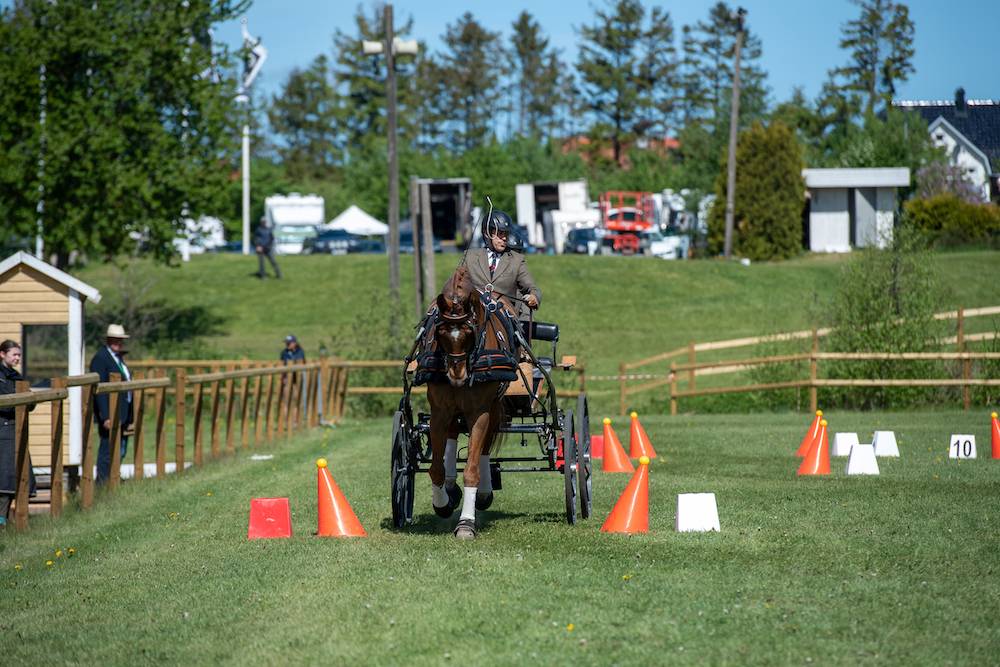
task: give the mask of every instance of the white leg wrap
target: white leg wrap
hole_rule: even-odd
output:
[[[463,487],[464,493],[461,519],[468,519],[475,520],[475,499],[477,490],[476,487]]]
[[[478,489],[480,493],[488,493],[493,491],[490,469],[490,457],[487,455],[481,455],[479,464],[480,478]]]
[[[432,502],[433,506],[441,508],[446,506],[448,503],[448,497],[444,487],[432,484]]]
[[[456,476],[457,440],[449,438],[446,443],[444,458],[445,476],[445,485],[449,487],[454,487],[456,480]]]

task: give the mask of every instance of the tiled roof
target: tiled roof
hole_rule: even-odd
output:
[[[918,113],[930,124],[940,116],[944,119],[989,157],[994,171],[1000,171],[1000,101],[988,100],[966,100],[964,104],[964,109],[960,109],[955,101],[896,101],[892,104],[897,108]]]

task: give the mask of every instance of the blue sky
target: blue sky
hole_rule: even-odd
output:
[[[916,28],[916,73],[901,88],[899,97],[906,99],[951,99],[957,86],[964,86],[969,98],[1000,98],[1000,0],[912,0],[908,3]],[[744,0],[738,3],[748,9],[749,26],[763,40],[763,66],[768,72],[773,99],[787,99],[795,86],[802,86],[811,99],[818,93],[829,68],[846,63],[846,54],[838,48],[841,25],[857,15],[857,8],[848,0]],[[256,36],[261,36],[270,53],[257,86],[272,95],[294,67],[304,67],[319,53],[331,53],[333,32],[339,28],[353,34],[353,16],[359,4],[369,10],[373,3],[348,0],[256,0],[247,14],[249,29]],[[410,15],[414,20],[414,35],[437,51],[446,25],[468,10],[489,28],[509,36],[511,23],[524,8],[533,14],[556,48],[561,49],[563,60],[576,61],[577,39],[575,28],[592,20],[594,3],[568,0],[536,0],[530,3],[495,0],[398,0],[393,3],[397,24]],[[646,6],[660,5],[670,12],[679,35],[680,26],[704,19],[714,0],[680,0],[676,2],[647,2]],[[222,25],[215,36],[236,48],[241,44],[238,20]]]

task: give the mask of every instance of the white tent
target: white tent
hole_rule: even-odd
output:
[[[385,236],[389,230],[388,225],[376,219],[354,204],[324,226],[327,229],[337,229],[361,236]]]

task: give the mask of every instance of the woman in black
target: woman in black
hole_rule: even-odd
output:
[[[16,494],[16,461],[14,408],[0,409],[0,529],[6,525],[11,503]],[[8,394],[15,393],[17,381],[24,380],[17,370],[21,361],[22,351],[20,345],[12,340],[5,340],[0,345],[0,394]],[[35,496],[35,480],[33,472],[30,472],[30,495]]]

